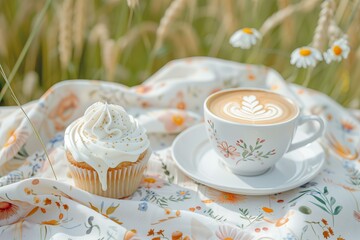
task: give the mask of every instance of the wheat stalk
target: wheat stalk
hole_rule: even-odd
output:
[[[114,81],[116,70],[117,61],[119,54],[119,49],[117,44],[115,44],[115,41],[111,39],[107,39],[102,46],[102,57],[104,68],[105,68],[106,78],[109,81]]]
[[[145,22],[143,23],[138,25],[134,27],[125,35],[117,40],[116,44],[119,46],[119,50],[121,51],[131,46],[131,44],[134,44],[137,40],[141,39],[142,35],[144,35],[150,33],[155,33],[157,29],[157,25],[155,23],[151,22]]]
[[[183,43],[189,51],[190,55],[197,55],[199,52],[199,42],[200,42],[199,38],[194,30],[190,24],[186,23],[180,23],[177,27],[180,32],[179,36],[182,40]]]
[[[54,170],[53,166],[51,162],[47,151],[44,143],[39,133],[36,129],[32,122],[21,105],[13,90],[7,77],[5,73],[1,64],[0,65],[0,70],[1,74],[5,81],[10,91],[11,95],[13,99],[21,110],[25,116],[30,125],[32,129],[39,141],[43,149],[47,159],[49,163],[53,173],[56,181],[57,179],[57,177]]]
[[[0,56],[2,57],[6,57],[8,55],[7,42],[6,33],[8,30],[8,24],[4,15],[0,15]]]
[[[156,39],[154,49],[154,51],[157,51],[162,45],[169,31],[170,26],[181,13],[184,8],[186,4],[185,4],[187,0],[174,0],[165,12],[165,13],[161,20],[158,28],[156,32]]]
[[[340,28],[338,26],[335,21],[335,19],[332,19],[330,23],[328,28],[329,44],[333,43],[334,41],[338,39],[342,36],[344,36],[344,34]]]
[[[263,36],[268,33],[274,28],[285,21],[286,18],[290,17],[295,13],[299,11],[303,11],[304,12],[312,10],[316,5],[319,1],[320,0],[304,0],[299,3],[291,5],[288,6],[278,11],[272,15],[264,22],[259,31],[261,32]]]
[[[222,14],[223,12],[222,18],[223,16],[223,24],[227,33],[230,34],[232,34],[236,29],[236,23],[234,13],[235,6],[234,5],[234,1],[223,1],[222,3],[223,9]],[[227,14],[224,14],[225,13]]]
[[[101,46],[106,40],[110,39],[109,38],[109,31],[107,27],[104,23],[97,23],[90,32],[89,37],[89,42],[93,44],[97,43],[99,41]]]
[[[130,9],[135,9],[139,4],[139,0],[127,0],[127,4]]]
[[[281,37],[280,38],[283,44],[285,49],[289,48],[294,41],[294,40],[296,36],[294,26],[295,28],[294,19],[295,18],[287,18],[286,21],[283,21],[280,33]],[[289,6],[290,6],[290,0],[278,0],[278,5],[279,9],[283,9]]]
[[[321,4],[321,8],[318,21],[313,38],[312,42],[312,46],[320,50],[323,50],[325,44],[329,26],[333,18],[335,9],[335,4],[334,0],[326,0]]]
[[[73,0],[64,0],[63,4],[62,4],[59,16],[59,50],[60,62],[63,69],[67,69],[69,63],[71,58],[72,50],[72,42],[71,35],[72,35],[71,31],[73,11]]]
[[[22,88],[22,92],[24,96],[26,99],[30,99],[34,92],[37,86],[39,78],[38,74],[34,71],[31,71],[26,74],[24,78]]]
[[[84,39],[87,21],[87,4],[88,4],[87,0],[77,0],[75,3],[74,20],[73,29],[73,33],[74,53],[76,58],[79,59],[82,53],[84,43]]]

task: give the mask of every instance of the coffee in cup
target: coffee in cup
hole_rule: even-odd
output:
[[[240,88],[238,89],[231,89],[218,92],[208,97],[204,104],[204,112],[205,122],[209,138],[213,148],[227,168],[236,174],[249,176],[262,174],[277,163],[283,156],[287,152],[294,150],[314,141],[323,134],[324,123],[320,117],[311,115],[307,116],[300,114],[300,110],[294,101],[284,96],[270,91],[259,89],[248,89]],[[316,132],[306,139],[296,143],[292,143],[297,126],[310,121],[318,122],[319,126]]]
[[[278,94],[256,90],[243,90],[239,91],[234,91],[219,93],[208,101],[208,107],[211,112],[217,116],[225,120],[245,124],[272,124],[284,122],[296,116],[298,109],[294,104]]]

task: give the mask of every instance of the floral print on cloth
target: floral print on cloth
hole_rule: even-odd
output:
[[[196,57],[170,62],[140,86],[129,88],[119,84],[97,81],[77,80],[65,81],[53,86],[38,100],[23,106],[44,141],[58,179],[54,179],[49,163],[29,124],[17,107],[0,107],[0,239],[168,239],[189,240],[208,239],[237,240],[274,239],[279,240],[304,239],[357,239],[360,234],[360,168],[359,163],[360,129],[359,114],[355,115],[340,106],[324,94],[295,85],[288,85],[275,70],[261,66],[246,65],[223,60],[203,57]],[[258,87],[272,90],[294,99],[301,107],[304,112],[322,116],[327,125],[326,132],[321,142],[327,154],[326,165],[316,178],[300,187],[283,193],[263,196],[247,196],[218,191],[197,183],[186,176],[176,167],[171,155],[171,144],[178,133],[190,126],[202,122],[203,102],[208,95],[219,90],[234,87]],[[75,187],[68,173],[63,144],[63,131],[73,120],[82,115],[86,108],[96,101],[103,101],[122,105],[148,130],[153,152],[138,190],[126,199],[111,199],[90,194]],[[236,158],[248,148],[259,148],[270,139],[259,139],[253,143],[243,143],[240,138],[237,143],[227,143],[219,139],[219,147],[226,156]],[[305,130],[311,132],[314,126],[310,125]]]

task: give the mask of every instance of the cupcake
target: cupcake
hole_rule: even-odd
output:
[[[114,198],[122,198],[130,195],[135,192],[139,185],[148,160],[151,153],[149,141],[147,137],[145,129],[131,116],[130,117],[121,106],[98,102],[89,107],[85,112],[84,116],[76,120],[68,126],[65,132],[64,142],[68,163],[69,161],[70,172],[76,186],[93,194]]]

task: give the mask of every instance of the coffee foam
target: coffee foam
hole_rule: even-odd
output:
[[[297,113],[297,107],[285,98],[277,94],[258,90],[237,90],[217,94],[208,101],[208,107],[211,112],[224,119],[235,122],[249,124],[270,124],[284,122],[294,117]]]

